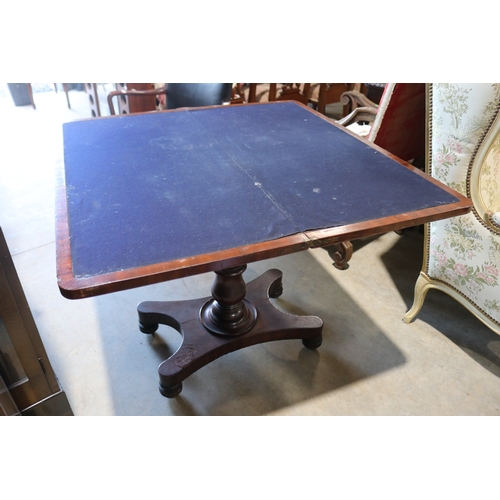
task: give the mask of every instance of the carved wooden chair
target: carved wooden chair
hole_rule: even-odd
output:
[[[293,100],[307,104],[309,99],[311,83],[287,83],[281,84],[281,88],[278,92],[277,83],[269,83],[269,101]]]
[[[115,109],[113,103],[113,98],[121,96],[159,96],[164,95],[166,100],[165,109],[174,109],[182,107],[194,107],[218,105],[231,102],[233,83],[168,83],[160,87],[147,90],[137,90],[133,89],[117,90],[109,93],[107,98],[111,114],[115,115]]]
[[[342,97],[345,93],[352,92],[361,93],[361,84],[347,83],[321,83],[317,84],[313,84],[309,101],[313,108],[322,114],[326,114],[326,105],[342,102],[343,106],[342,116],[346,116],[354,109],[352,106],[352,101]]]
[[[363,94],[357,90],[345,92],[342,97],[342,102],[346,105],[349,100],[354,109],[349,115],[337,122],[349,128],[357,123],[362,122],[368,123],[368,127],[359,134],[366,135],[367,139],[402,159],[408,161],[423,158],[425,153],[425,83],[387,83],[379,104],[370,100]],[[351,129],[356,132],[356,128]]]
[[[347,116],[337,122],[402,159],[418,165],[425,153],[425,84],[411,84],[393,83],[386,85],[382,96],[379,105],[370,100],[363,94],[356,90],[344,93],[345,99],[353,100],[354,110]],[[347,242],[337,245],[337,251],[333,254],[335,268],[346,269],[353,252],[352,244]],[[361,127],[357,126],[360,121],[369,124]]]
[[[255,102],[282,100],[295,100],[304,104],[308,104],[321,113],[325,114],[327,105],[333,103],[341,102],[341,96],[346,92],[352,90],[360,90],[361,84],[341,83],[270,83],[266,84],[260,83],[250,83],[245,85],[243,91],[247,96],[246,101],[250,103]],[[349,105],[351,101],[346,101],[347,106],[344,106],[343,116],[352,110]]]
[[[239,84],[241,87],[240,95],[245,96],[244,101],[249,103],[260,102],[280,101],[285,100],[294,100],[306,104],[308,103],[311,89],[311,83],[249,83],[247,84]]]
[[[338,122],[341,124],[364,136],[368,134],[370,127],[363,129],[356,130],[356,127],[351,126],[361,122],[371,126],[376,116],[379,104],[372,101],[363,93],[358,89],[352,89],[341,94],[340,101],[346,109],[350,111]]]
[[[404,317],[406,323],[413,321],[422,307],[427,292],[432,288],[440,290],[450,295],[496,333],[500,335],[500,84],[451,84],[428,84],[428,107],[429,123],[427,161],[427,170],[430,175],[467,196],[473,201],[473,208],[470,214],[427,224],[425,234],[424,263],[415,286],[414,304]]]

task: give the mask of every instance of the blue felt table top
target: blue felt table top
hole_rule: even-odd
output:
[[[74,277],[93,276],[158,263],[274,239],[308,230],[339,226],[455,202],[456,198],[368,145],[292,101],[263,105],[233,106],[120,116],[64,124],[64,156],[71,248]]]

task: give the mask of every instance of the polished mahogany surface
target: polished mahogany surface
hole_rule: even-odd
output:
[[[403,227],[467,212],[471,208],[468,200],[375,146],[349,133],[308,108],[294,101],[191,109],[111,117],[64,124],[64,172],[61,178],[58,206],[58,279],[62,293],[69,298],[80,298],[242,264],[283,254]]]

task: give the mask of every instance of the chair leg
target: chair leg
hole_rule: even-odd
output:
[[[68,109],[71,109],[69,97],[68,92],[68,88],[67,83],[62,83],[64,91],[65,92],[67,101]]]
[[[249,90],[248,101],[249,103],[256,102],[256,98],[257,84],[255,83],[250,83],[249,86]]]
[[[411,308],[405,315],[403,318],[404,323],[408,324],[414,321],[415,318],[420,311],[422,307],[427,293],[433,286],[430,279],[422,272],[419,275],[415,285],[414,302]]]
[[[317,108],[316,108],[319,113],[324,114],[325,114],[326,100],[326,96],[327,84],[325,83],[321,83],[320,86],[318,98]]]
[[[275,83],[270,83],[269,86],[268,97],[268,101],[276,101],[277,95],[276,97],[277,88],[277,84]]]

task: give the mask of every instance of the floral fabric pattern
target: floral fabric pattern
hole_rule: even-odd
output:
[[[423,269],[430,278],[444,282],[460,292],[481,310],[500,324],[500,236],[488,230],[472,212],[466,215],[428,224],[428,237],[429,245],[427,269]],[[432,176],[467,196],[467,177],[469,164],[483,134],[493,117],[500,98],[500,84],[432,84],[432,124],[430,142],[431,161],[430,172]],[[500,211],[500,135],[491,147],[481,173],[481,194],[486,204],[494,212]]]

